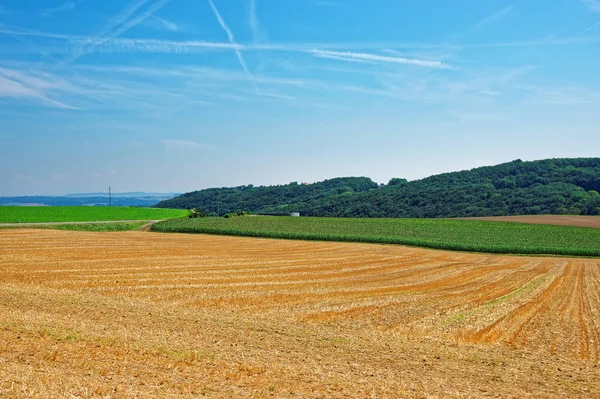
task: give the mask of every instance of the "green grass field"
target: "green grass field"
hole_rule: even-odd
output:
[[[285,217],[272,217],[248,216],[229,218],[174,219],[158,223],[152,227],[152,231],[167,232],[198,233],[275,238],[396,244],[451,250],[514,254],[541,254],[587,256],[600,256],[600,229],[563,226],[463,220],[435,219],[388,219]]]
[[[100,221],[133,220],[158,220],[185,217],[190,213],[186,210],[149,208],[117,207],[61,206],[51,207],[0,206],[0,223],[35,223],[58,222],[77,222]]]

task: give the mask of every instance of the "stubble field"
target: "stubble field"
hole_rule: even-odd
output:
[[[100,233],[35,230],[4,230],[0,234],[0,396],[19,397],[390,397],[600,397],[600,259],[588,258],[503,256],[440,251],[387,245],[293,241],[233,237],[135,232]]]

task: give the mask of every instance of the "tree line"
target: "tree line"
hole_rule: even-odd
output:
[[[401,178],[393,178],[386,184],[379,185],[367,177],[336,178],[308,185],[295,182],[285,185],[256,187],[252,185],[227,188],[215,188],[191,192],[172,199],[160,202],[157,206],[189,209],[196,208],[213,215],[247,211],[255,213],[298,212],[306,216],[355,217],[426,217],[430,218],[551,214],[600,215],[600,158],[576,158],[572,159],[550,159],[527,162],[518,160],[494,166],[482,167],[466,171],[446,173],[411,182]]]

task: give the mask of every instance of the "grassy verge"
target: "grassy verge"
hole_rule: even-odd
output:
[[[600,256],[600,229],[564,226],[461,220],[435,219],[382,219],[263,217],[254,216],[231,218],[175,219],[158,223],[152,227],[152,231],[165,232],[198,233],[292,239],[397,244],[451,250],[513,254],[537,254],[587,256]]]
[[[129,231],[136,230],[148,223],[144,221],[142,222],[126,222],[104,223],[69,224],[57,224],[39,225],[29,226],[25,224],[15,224],[14,226],[0,227],[0,228],[11,229],[31,228],[36,229],[47,229],[58,230],[79,231],[104,232]]]
[[[98,207],[80,206],[32,207],[8,206],[0,206],[0,223],[20,223],[73,222],[81,222],[131,220],[159,220],[184,217],[190,214],[188,210],[148,208],[124,207]]]

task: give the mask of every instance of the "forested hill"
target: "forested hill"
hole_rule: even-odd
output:
[[[251,185],[228,188],[213,188],[187,193],[171,199],[160,202],[156,207],[175,208],[183,208],[187,209],[196,208],[211,214],[224,214],[244,210],[254,212],[277,212],[284,208],[296,209],[302,208],[308,203],[314,201],[326,201],[346,195],[351,195],[369,190],[379,186],[369,178],[363,177],[348,177],[346,178],[336,178],[313,184],[300,184],[295,182],[285,185],[255,187]]]
[[[161,207],[196,208],[212,213],[218,210],[220,214],[244,210],[252,212],[282,212],[297,211],[307,216],[370,217],[452,217],[536,214],[577,214],[600,215],[600,158],[579,158],[575,159],[552,159],[528,162],[518,160],[499,165],[437,175],[411,182],[397,178],[380,187],[369,178],[339,178],[309,185],[292,184],[280,186],[262,187],[244,186],[233,188],[209,189],[186,194],[157,204]]]

